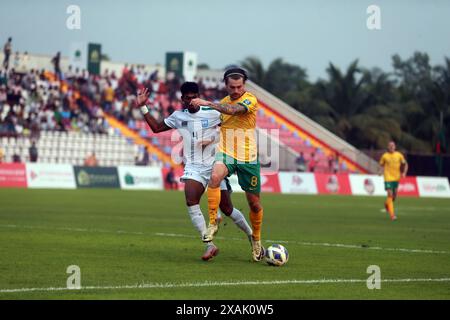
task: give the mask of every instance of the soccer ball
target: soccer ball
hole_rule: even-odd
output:
[[[283,246],[279,244],[274,244],[272,245],[266,249],[265,254],[265,260],[269,265],[274,266],[281,266],[287,263],[289,256],[287,249]]]

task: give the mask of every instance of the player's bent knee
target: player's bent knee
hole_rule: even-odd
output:
[[[222,205],[221,204],[220,209],[225,215],[230,216],[233,211],[233,207],[229,205]]]
[[[221,182],[223,178],[219,174],[213,173],[212,172],[211,177],[208,186],[214,188],[215,188],[219,187]]]
[[[262,207],[259,201],[257,201],[249,203],[250,208],[252,212],[258,212],[262,210]]]
[[[199,200],[193,199],[186,199],[186,205],[189,207],[196,205],[200,204],[199,203]]]

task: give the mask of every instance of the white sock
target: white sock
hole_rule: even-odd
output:
[[[253,235],[252,234],[252,230],[245,218],[243,214],[238,210],[235,208],[233,208],[233,210],[230,216],[230,217],[238,227],[242,230],[249,236]]]
[[[220,208],[217,212],[217,219],[219,219],[223,216],[222,215]]]
[[[207,231],[205,219],[200,208],[200,205],[195,205],[193,206],[188,207],[188,210],[192,223],[202,236],[206,234],[206,229]]]

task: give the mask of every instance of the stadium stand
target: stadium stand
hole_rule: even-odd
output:
[[[0,133],[5,162],[20,161],[30,161],[29,147],[35,140],[39,162],[82,164],[88,155],[95,153],[100,166],[137,164],[164,167],[177,166],[170,157],[179,141],[170,131],[157,134],[151,132],[138,110],[132,108],[137,90],[146,86],[151,91],[150,102],[154,116],[158,118],[166,117],[181,107],[179,100],[180,94],[178,90],[181,80],[170,75],[163,75],[160,69],[149,70],[147,66],[109,65],[110,69],[103,68],[101,76],[89,75],[86,70],[73,70],[62,58],[63,79],[59,81],[54,74],[44,69],[31,69],[24,67],[18,71],[0,72]],[[256,94],[261,103],[257,116],[258,131],[280,149],[279,169],[284,170],[297,170],[297,158],[302,154],[307,171],[324,172],[371,172],[375,165],[355,148],[337,139],[329,132],[316,124],[304,123],[282,110],[287,106],[253,83],[249,82],[249,90]],[[216,73],[209,70],[201,73],[198,80],[203,97],[210,100],[217,100],[225,95],[224,87]],[[35,60],[30,55],[28,65],[36,66]],[[260,154],[260,158],[268,158],[268,154]],[[38,60],[44,59],[39,55]]]

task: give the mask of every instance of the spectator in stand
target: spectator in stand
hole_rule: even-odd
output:
[[[38,158],[38,149],[37,149],[35,141],[33,141],[29,149],[29,156],[30,162],[37,162]]]
[[[147,166],[149,165],[150,161],[150,156],[148,151],[147,148],[144,148],[142,161],[142,165]]]
[[[2,147],[0,147],[0,162],[1,164],[4,160],[4,151]]]
[[[110,82],[108,80],[106,88],[104,89],[103,96],[103,109],[107,112],[109,113],[112,109],[112,105],[114,100],[114,94],[115,94]]]
[[[74,84],[73,83],[75,79],[76,74],[75,73],[73,70],[73,69],[72,65],[69,65],[68,68],[67,73],[66,71],[65,76],[66,82],[67,80],[70,84]]]
[[[150,81],[157,81],[158,79],[158,70],[154,70],[156,71],[152,72],[149,78]]]
[[[19,155],[16,153],[14,153],[12,159],[13,159],[13,163],[21,163],[21,159],[20,155]]]
[[[26,72],[28,70],[29,56],[27,51],[25,51],[22,58],[22,63],[20,67],[20,71],[22,72]]]
[[[300,154],[297,158],[296,160],[297,170],[299,172],[305,172],[307,168],[306,167],[306,161],[303,155],[303,152],[300,152]]]
[[[51,61],[54,67],[54,72],[57,78],[57,80],[62,80],[62,75],[60,67],[60,52],[56,52],[58,53],[52,58],[52,61]]]
[[[98,161],[95,155],[95,152],[92,152],[92,154],[88,156],[85,160],[84,165],[87,166],[93,167],[98,166]]]
[[[2,84],[0,84],[0,106],[4,106],[2,105],[5,104],[7,100],[7,98],[6,85]]]
[[[10,36],[4,46],[3,50],[4,54],[3,66],[5,70],[8,70],[9,66],[9,61],[12,50],[12,39]]]
[[[330,172],[335,174],[338,173],[339,169],[339,156],[336,152],[335,155],[330,155],[328,159],[329,170]]]
[[[0,86],[6,86],[7,84],[7,73],[6,71],[0,70]]]
[[[317,160],[314,152],[312,153],[311,154],[310,159],[308,165],[308,171],[310,172],[314,172],[315,170],[315,168],[317,164]]]
[[[20,72],[20,60],[21,62],[20,54],[17,50],[14,56],[13,65],[14,70],[18,72]]]
[[[178,190],[178,183],[175,178],[175,174],[174,169],[172,166],[169,170],[169,171],[166,176],[166,183],[169,189],[172,190]]]
[[[148,166],[150,162],[150,157],[146,147],[141,146],[140,149],[141,149],[139,153],[140,154],[135,157],[135,164],[139,166]]]

